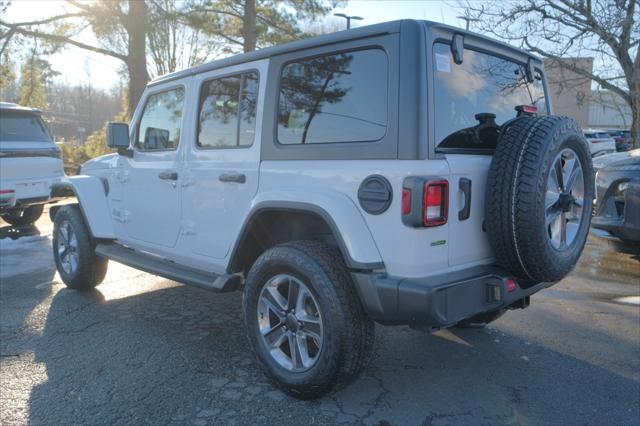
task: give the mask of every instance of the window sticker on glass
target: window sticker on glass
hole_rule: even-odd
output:
[[[445,72],[450,73],[451,71],[450,59],[448,54],[436,53],[435,54],[436,66],[436,70],[440,72]]]

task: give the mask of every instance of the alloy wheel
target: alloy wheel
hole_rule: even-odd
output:
[[[60,224],[57,236],[57,247],[60,263],[64,271],[68,274],[72,274],[77,270],[79,262],[78,241],[70,223],[65,221]]]
[[[287,274],[278,274],[267,281],[260,294],[257,310],[258,318],[258,324],[262,340],[273,360],[282,367],[290,371],[297,372],[305,371],[313,367],[319,358],[323,343],[323,331],[322,316],[317,301],[307,286],[299,279]]]
[[[582,216],[584,205],[585,190],[584,173],[579,158],[574,150],[567,148],[559,153],[554,160],[547,181],[547,187],[545,199],[545,210],[547,234],[553,247],[561,251],[567,249],[577,237],[582,221]]]

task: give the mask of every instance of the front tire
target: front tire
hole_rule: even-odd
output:
[[[3,220],[10,224],[14,226],[23,226],[30,225],[36,222],[41,216],[43,211],[44,205],[39,204],[37,205],[33,205],[23,210],[18,210],[7,213],[1,216]]]
[[[107,271],[108,259],[100,257],[95,254],[95,244],[85,223],[82,214],[77,206],[68,205],[60,208],[55,215],[53,235],[53,252],[55,262],[59,275],[68,288],[79,290],[86,290],[94,288],[103,281]]]
[[[335,385],[341,387],[357,377],[369,360],[374,340],[374,322],[366,316],[340,253],[327,245],[312,241],[299,241],[276,246],[262,254],[251,268],[246,281],[243,302],[245,324],[249,341],[264,372],[282,390],[292,396],[301,399],[312,399],[323,395]]]

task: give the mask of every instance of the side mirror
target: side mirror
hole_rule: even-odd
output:
[[[117,148],[118,154],[129,157],[133,157],[133,151],[129,147],[130,143],[129,138],[129,126],[125,123],[109,122],[107,126],[107,145],[111,148]]]
[[[107,143],[108,147],[113,148],[128,148],[130,144],[129,137],[129,126],[125,123],[109,122],[107,126]]]

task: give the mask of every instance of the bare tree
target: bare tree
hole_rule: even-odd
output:
[[[638,0],[523,0],[515,3],[492,0],[485,3],[464,3],[465,15],[473,19],[472,28],[518,45],[525,49],[555,62],[559,66],[586,77],[620,96],[630,107],[632,114],[631,134],[634,147],[640,146],[640,28],[640,8]],[[563,58],[571,57],[594,57],[594,71],[586,70]]]
[[[200,29],[189,27],[182,13],[182,8],[173,0],[152,0],[149,5],[151,14],[154,24],[150,29],[147,36],[150,60],[153,66],[150,70],[156,76],[165,74],[200,64],[222,53],[219,44]]]

